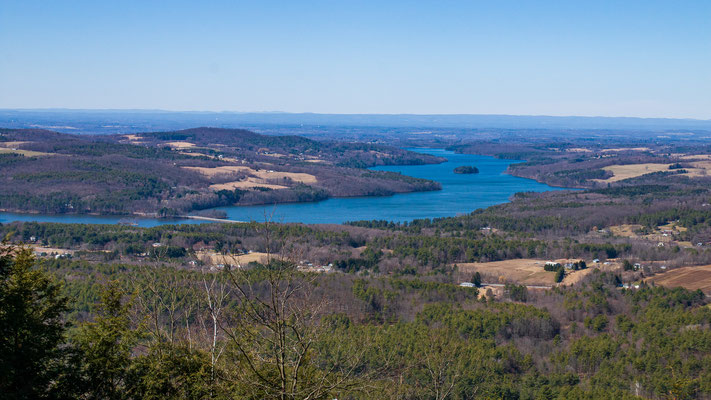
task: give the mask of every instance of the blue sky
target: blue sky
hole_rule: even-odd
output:
[[[711,119],[711,1],[367,1],[95,1],[0,1],[0,108],[141,108],[175,110],[320,112],[325,113],[440,113],[675,117]]]

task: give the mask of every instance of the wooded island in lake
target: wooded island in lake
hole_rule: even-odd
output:
[[[479,171],[477,167],[473,166],[459,166],[454,169],[453,172],[457,174],[475,174],[479,173]]]

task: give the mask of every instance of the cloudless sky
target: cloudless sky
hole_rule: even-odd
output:
[[[274,111],[340,113],[437,113],[681,117],[711,119],[711,0],[631,1],[503,1],[268,1],[124,1],[0,0],[0,108],[109,108],[234,111]]]

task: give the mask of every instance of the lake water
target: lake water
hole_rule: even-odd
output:
[[[265,215],[270,215],[273,222],[336,223],[359,220],[409,221],[415,219],[453,216],[470,212],[476,209],[506,202],[513,193],[531,191],[537,192],[560,189],[528,179],[511,176],[503,173],[513,161],[496,159],[492,157],[466,154],[458,154],[441,149],[409,149],[420,152],[448,158],[446,163],[431,165],[374,167],[375,170],[399,172],[406,175],[438,181],[442,184],[442,190],[438,191],[399,194],[383,197],[333,198],[314,203],[295,203],[266,206],[220,207],[227,213],[228,219],[239,221],[264,221]],[[34,214],[0,213],[0,223],[19,221],[107,224],[116,224],[126,217],[112,216],[41,215]],[[189,219],[132,218],[139,226],[148,227],[165,224],[188,223],[204,223],[204,221]],[[479,169],[479,174],[454,174],[454,167],[472,165]]]

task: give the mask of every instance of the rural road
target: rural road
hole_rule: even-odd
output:
[[[523,285],[527,287],[525,288],[536,289],[550,289],[553,287],[551,286],[545,286],[527,285]],[[487,286],[498,287],[504,287],[505,285],[506,284],[490,283],[482,283],[481,286],[482,288]]]

